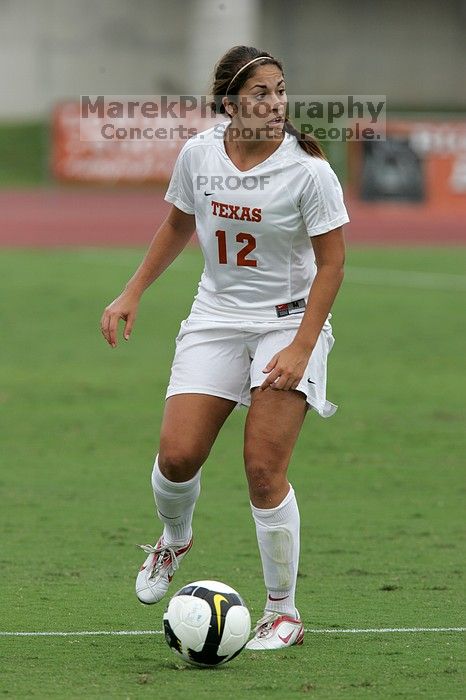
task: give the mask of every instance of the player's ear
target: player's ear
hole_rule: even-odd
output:
[[[237,110],[237,106],[231,101],[226,97],[222,97],[222,104],[224,108],[226,113],[230,118],[233,117]]]

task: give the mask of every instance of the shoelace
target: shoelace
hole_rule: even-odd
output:
[[[157,555],[149,578],[155,578],[160,571],[164,563],[165,558],[168,553],[170,561],[169,565],[174,573],[179,567],[179,562],[178,564],[176,553],[174,548],[167,545],[163,545],[160,547],[156,547],[146,544],[148,545],[138,545],[145,553]]]
[[[274,622],[278,617],[277,613],[271,612],[265,615],[260,619],[258,621],[255,627],[253,632],[260,638],[267,636]]]

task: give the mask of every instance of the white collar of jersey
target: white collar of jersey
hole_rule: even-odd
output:
[[[291,138],[292,140],[292,135],[285,131],[283,140],[275,151],[270,155],[262,161],[252,168],[252,169],[260,166],[264,163],[268,162],[272,159],[281,154],[285,146],[287,146]],[[222,138],[217,141],[219,147],[225,159],[232,163],[235,168],[238,169],[231,160],[226,151],[224,137],[226,130],[231,123],[230,121],[221,123],[222,130]],[[246,173],[251,169],[244,171],[239,171]]]

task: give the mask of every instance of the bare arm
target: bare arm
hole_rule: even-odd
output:
[[[136,317],[138,305],[143,292],[162,274],[181,252],[185,248],[195,229],[195,217],[185,213],[173,205],[169,214],[157,231],[140,265],[125,287],[122,293],[104,310],[101,320],[101,331],[108,343],[115,348],[117,344],[117,327],[120,319],[125,320],[124,337],[128,341]]]
[[[262,391],[273,384],[272,389],[286,390],[295,389],[302,377],[325,321],[330,311],[342,281],[345,258],[345,247],[342,226],[322,235],[316,236],[312,239],[317,268],[317,272],[311,288],[306,309],[299,328],[292,343],[274,356],[263,370],[268,375],[261,387]]]
[[[169,214],[154,236],[143,260],[135,273],[128,282],[125,289],[141,296],[147,287],[161,275],[176,258],[186,246],[195,229],[195,217],[185,213],[173,205]]]
[[[300,346],[310,355],[316,343],[325,321],[330,311],[344,276],[345,248],[342,226],[325,234],[315,236],[312,240],[317,266],[317,272],[311,288],[306,309],[300,326],[293,343]]]

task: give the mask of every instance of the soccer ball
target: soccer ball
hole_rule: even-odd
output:
[[[237,656],[244,647],[249,637],[251,625],[250,614],[241,597],[234,589],[221,582],[207,580],[193,582],[183,587],[171,598],[164,616],[164,629],[166,641],[175,654],[189,663],[198,666],[209,667],[223,664]]]

